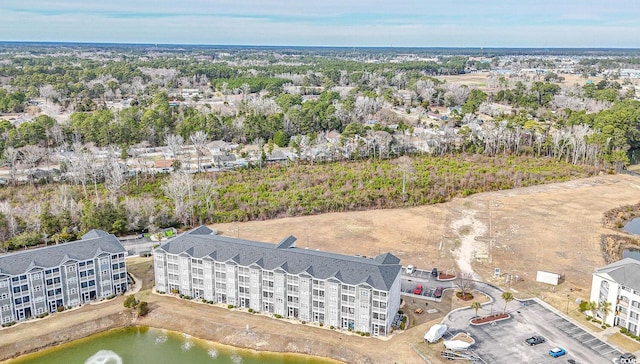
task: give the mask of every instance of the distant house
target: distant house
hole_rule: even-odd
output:
[[[236,164],[236,156],[231,154],[232,155],[222,154],[213,154],[212,157],[212,164],[217,168],[222,169],[226,169],[233,168]]]
[[[271,154],[267,157],[267,162],[270,163],[282,163],[288,161],[288,159],[286,155],[280,150],[273,150]]]
[[[184,88],[186,89],[182,89],[180,95],[184,98],[192,98],[198,96],[200,96],[200,90],[196,89],[188,89]]]
[[[125,292],[128,286],[125,259],[126,251],[118,239],[113,235],[101,230],[92,230],[77,241],[0,255],[0,320],[3,324],[23,320],[46,313],[53,313],[65,308],[78,306],[89,302]]]
[[[170,160],[155,160],[154,162],[154,166],[153,171],[157,173],[164,173],[173,172],[174,170],[173,166],[174,160],[172,159],[168,159]]]

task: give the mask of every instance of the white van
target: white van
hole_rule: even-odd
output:
[[[406,267],[406,274],[409,275],[413,274],[415,271],[415,267],[411,264]]]

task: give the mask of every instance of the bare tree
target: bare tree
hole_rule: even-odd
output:
[[[4,152],[3,159],[10,167],[10,176],[11,180],[14,185],[16,184],[16,177],[17,167],[20,157],[20,152],[16,149],[12,147],[7,147]]]
[[[22,156],[21,160],[27,171],[27,174],[30,175],[33,169],[39,166],[40,162],[44,160],[48,156],[48,152],[45,148],[35,145],[28,145],[21,148],[20,149]]]
[[[161,187],[166,196],[174,201],[174,210],[176,217],[180,220],[183,225],[187,225],[193,212],[192,200],[193,176],[185,172],[175,172],[170,177]]]
[[[168,148],[171,153],[173,158],[178,159],[178,156],[181,152],[183,144],[184,146],[184,141],[183,137],[179,135],[171,134],[166,137],[166,143]]]
[[[193,134],[189,136],[189,140],[194,147],[196,152],[197,160],[197,171],[200,172],[201,170],[201,155],[202,151],[201,150],[206,144],[208,140],[208,137],[206,133],[200,130],[198,130]]]
[[[412,159],[406,156],[402,156],[396,160],[397,166],[398,164],[399,169],[402,173],[402,191],[403,203],[406,199],[406,185],[409,181],[413,181],[416,170]]]
[[[462,273],[456,278],[455,283],[456,287],[460,290],[461,294],[461,296],[463,299],[466,295],[468,293],[475,288],[475,282],[471,273]]]
[[[218,195],[218,191],[219,185],[214,181],[205,178],[201,178],[194,181],[194,193],[195,199],[199,200],[199,204],[204,206],[206,210],[208,217],[211,217],[213,212],[213,199]]]

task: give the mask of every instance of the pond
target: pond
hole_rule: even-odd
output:
[[[113,330],[18,358],[7,363],[16,364],[20,363],[39,364],[66,364],[70,363],[105,364],[152,363],[156,364],[191,363],[270,364],[291,364],[295,363],[318,364],[332,363],[332,361],[320,358],[291,354],[262,353],[232,348],[193,338],[185,334],[170,332],[163,330],[144,327],[134,327],[130,328]]]
[[[640,235],[640,218],[634,218],[626,224],[623,228],[623,230],[631,234],[638,235]]]

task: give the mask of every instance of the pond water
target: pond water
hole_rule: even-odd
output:
[[[332,362],[324,359],[291,354],[258,353],[253,351],[236,349],[193,338],[185,334],[144,327],[134,327],[123,329],[113,330],[35,353],[7,362],[14,364],[20,363],[39,364],[68,364],[73,363],[96,364],[118,364],[141,363],[167,364],[182,363],[205,363],[254,364],[262,363],[269,364],[291,364],[295,363],[318,364],[326,364]]]
[[[622,258],[632,258],[638,260],[640,260],[640,250],[630,249],[624,249],[622,253]]]
[[[634,218],[626,224],[623,228],[623,230],[631,234],[638,235],[640,235],[640,218]]]

